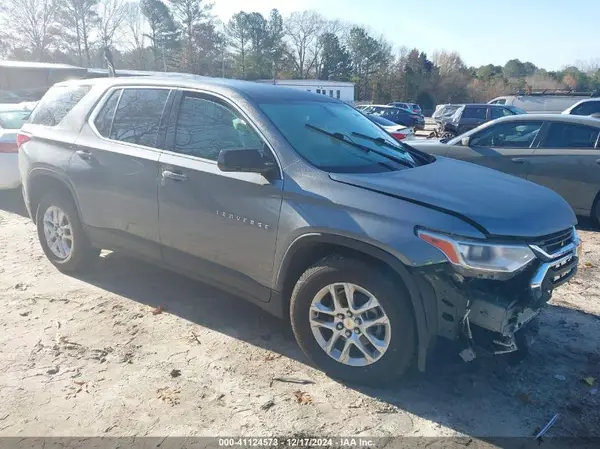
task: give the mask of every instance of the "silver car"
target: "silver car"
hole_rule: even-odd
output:
[[[600,133],[600,118],[555,114],[523,114],[503,117],[489,122],[450,140],[427,140],[411,142],[411,146],[431,154],[450,157],[481,165],[523,178],[550,188],[560,194],[571,206],[577,214],[592,217],[600,221]]]

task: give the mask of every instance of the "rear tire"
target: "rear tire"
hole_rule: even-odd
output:
[[[293,332],[300,347],[315,364],[330,376],[349,382],[361,384],[381,385],[398,379],[411,364],[415,350],[415,323],[407,291],[402,284],[374,267],[355,259],[338,256],[328,256],[309,268],[299,279],[292,293],[290,315]],[[339,304],[348,303],[347,297],[352,297],[353,308],[334,308],[332,287]],[[326,307],[322,304],[331,304],[332,309],[322,312]],[[371,324],[375,320],[386,324]],[[368,307],[373,304],[379,304],[373,308]],[[354,290],[354,294],[346,293]]]
[[[43,197],[38,206],[36,213],[36,223],[38,236],[44,253],[53,265],[63,272],[80,272],[90,267],[98,258],[100,250],[92,246],[84,230],[73,200],[57,192],[50,192]]]

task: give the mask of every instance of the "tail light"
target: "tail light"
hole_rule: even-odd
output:
[[[20,148],[22,145],[31,140],[31,138],[29,135],[21,133],[18,133],[16,139],[16,144],[17,148]]]
[[[407,134],[396,132],[392,132],[391,134],[395,139],[400,140],[405,139],[407,136]]]
[[[17,143],[11,142],[0,142],[0,154],[12,153],[16,153],[18,152],[18,148]]]

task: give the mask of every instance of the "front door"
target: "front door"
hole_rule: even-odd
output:
[[[471,135],[468,146],[464,146],[459,143],[450,147],[448,151],[447,156],[488,167],[497,170],[516,176],[527,178],[532,155],[534,151],[533,147],[537,144],[536,138],[544,122],[538,121],[510,121],[495,124],[487,127]]]
[[[166,262],[190,274],[260,301],[269,301],[273,270],[273,263],[280,209],[282,201],[282,181],[279,176],[269,179],[257,173],[226,173],[219,170],[216,160],[221,149],[263,148],[266,153],[270,151],[247,118],[227,102],[208,95],[183,91],[174,106],[171,125],[167,133],[166,150],[160,157],[159,208],[159,225],[163,256]]]
[[[75,152],[70,161],[68,172],[77,192],[82,218],[88,229],[91,237],[105,248],[128,249],[147,257],[160,258],[157,188],[159,150],[162,118],[170,103],[171,89],[153,88],[116,88],[107,93],[75,142]]]
[[[550,122],[548,131],[542,138],[540,145],[535,151],[531,160],[529,180],[553,189],[562,196],[578,214],[589,214],[592,208],[597,194],[600,190],[600,149],[598,145],[599,128],[577,124],[556,122]]]

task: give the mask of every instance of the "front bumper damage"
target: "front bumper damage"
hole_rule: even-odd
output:
[[[505,281],[471,278],[460,275],[448,264],[438,267],[423,268],[417,276],[417,282],[430,316],[435,315],[438,319],[429,319],[429,327],[438,336],[461,342],[461,356],[466,361],[470,361],[480,352],[498,354],[511,353],[523,348],[527,340],[523,337],[528,333],[527,327],[541,311],[551,298],[554,289],[567,282],[576,275],[579,257],[579,241],[575,240],[568,246],[553,254],[546,253],[538,247],[531,246],[538,258],[535,262],[513,278]]]

